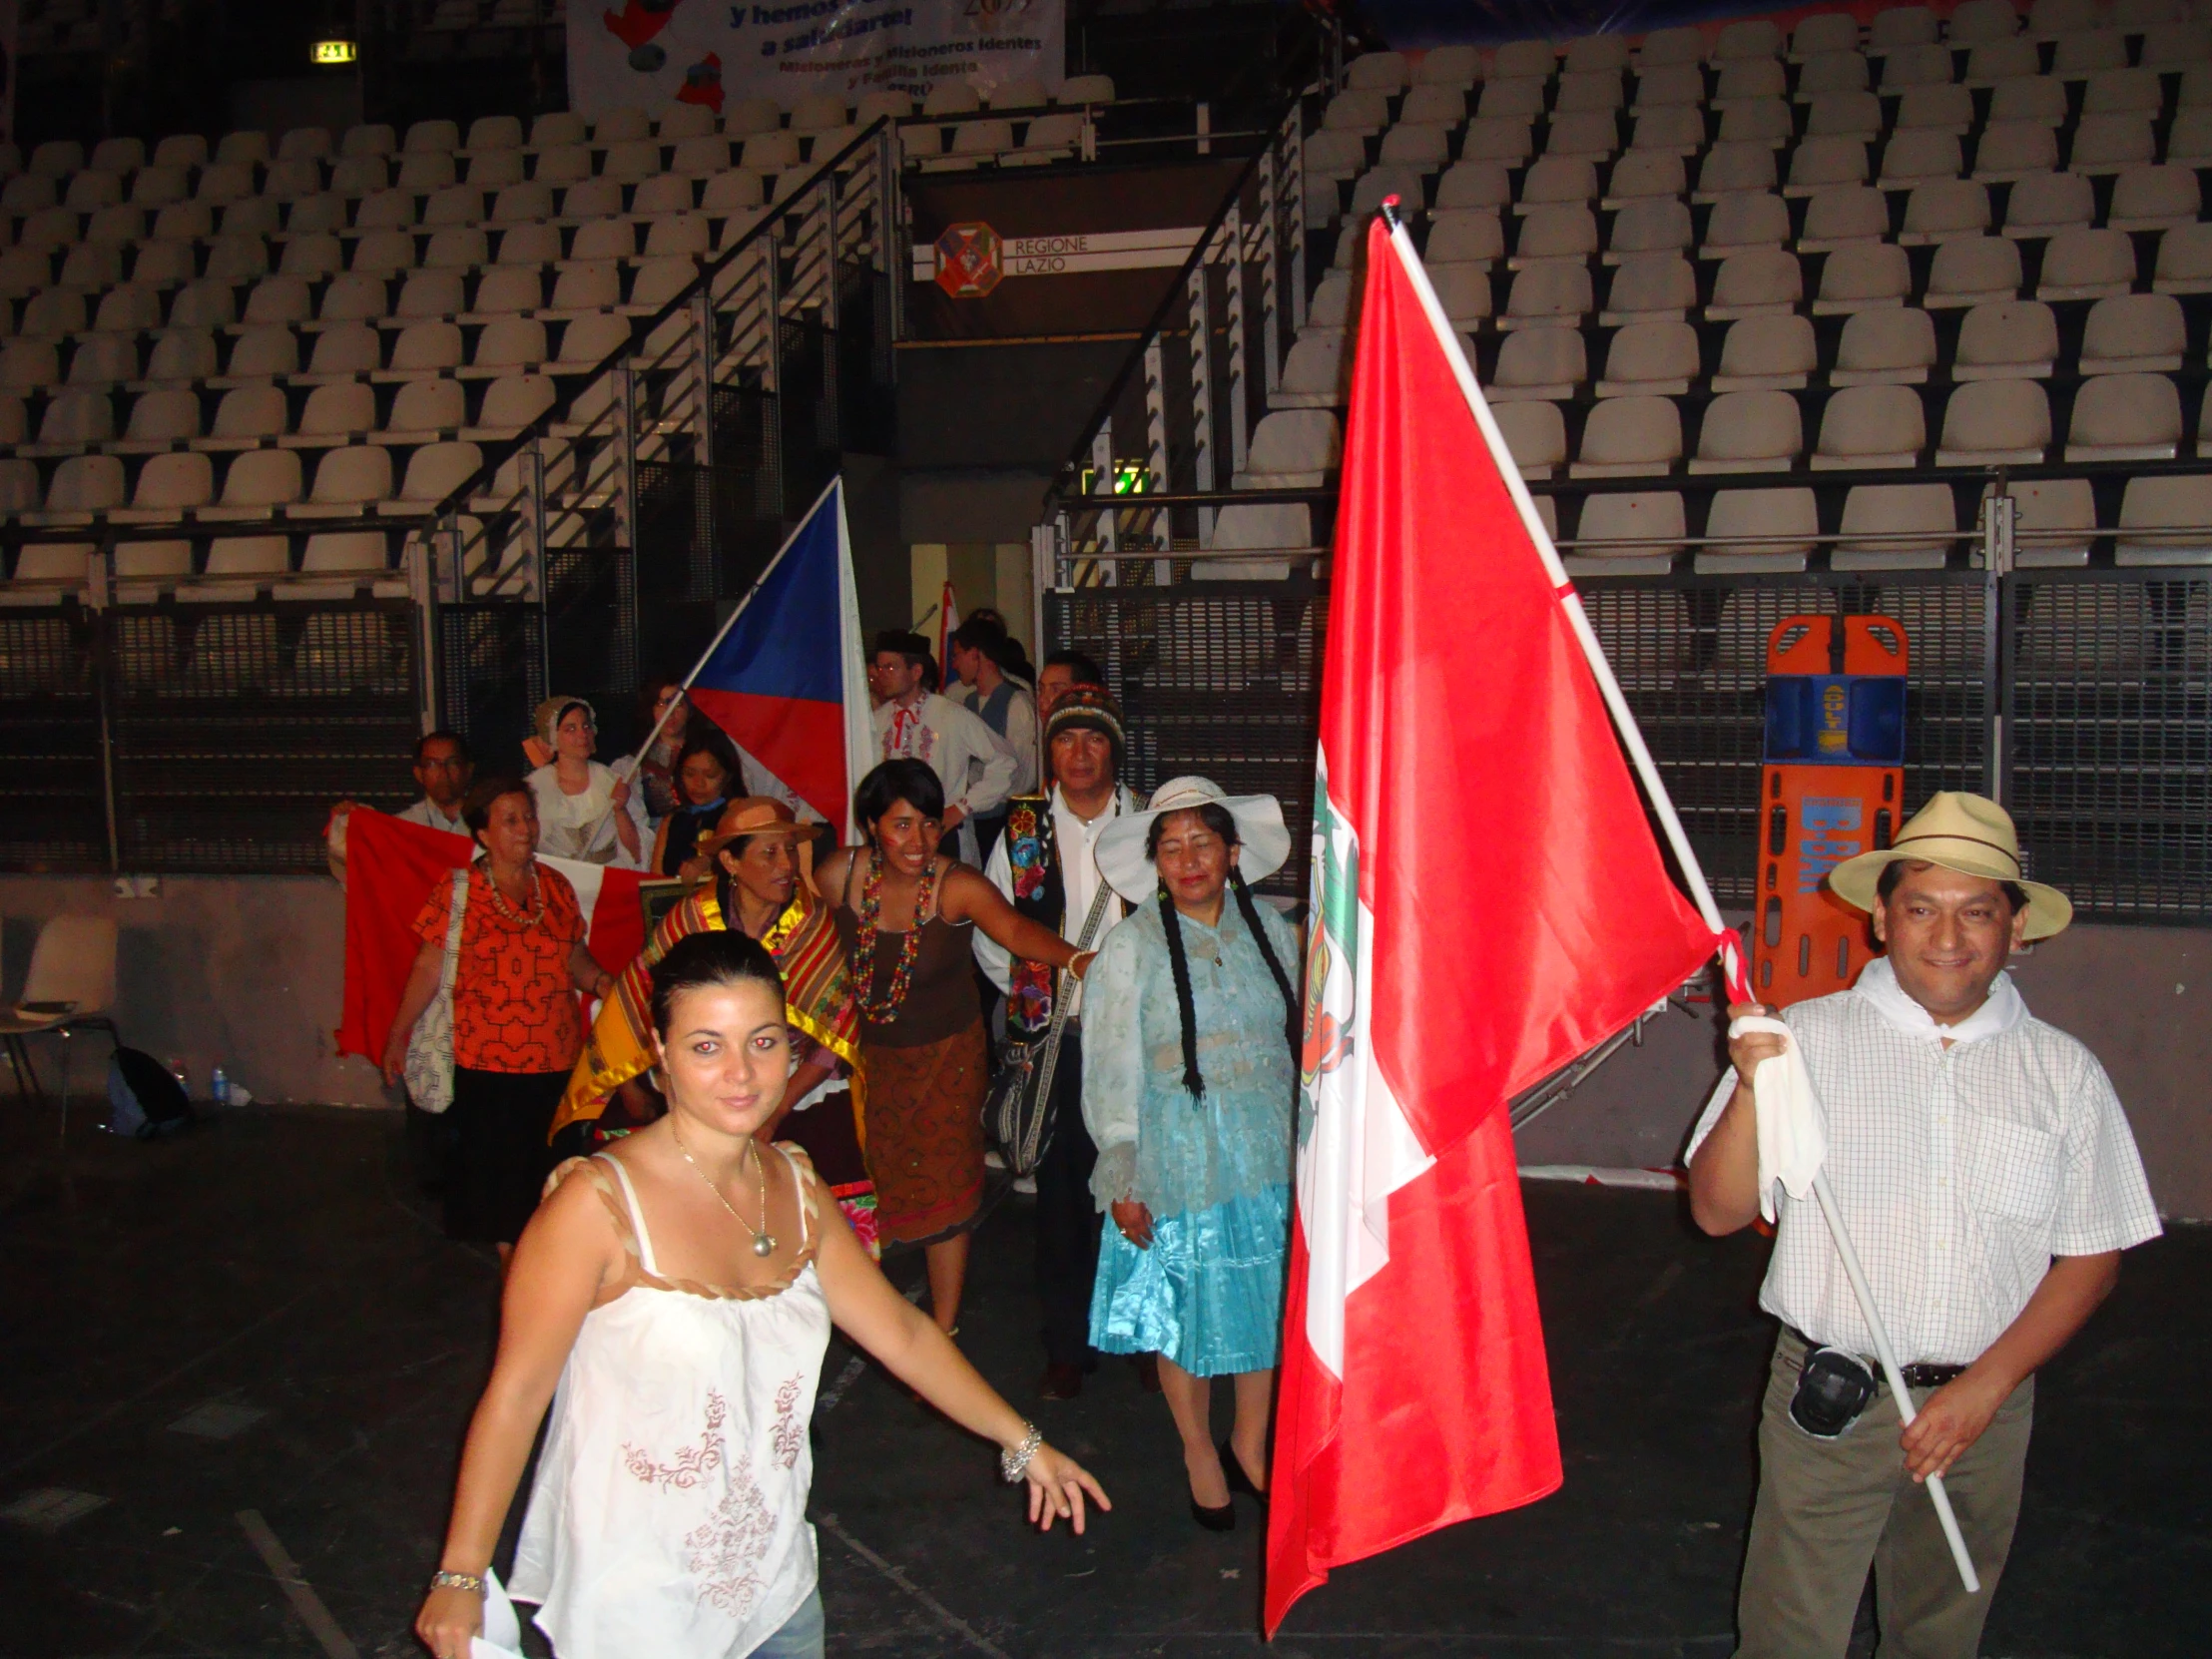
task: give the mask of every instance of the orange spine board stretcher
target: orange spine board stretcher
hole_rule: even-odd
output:
[[[1868,918],[1828,890],[1826,873],[1845,858],[1889,845],[1902,819],[1905,691],[1910,658],[1906,631],[1891,617],[1798,615],[1783,619],[1769,637],[1765,747],[1759,822],[1758,903],[1753,939],[1753,980],[1760,1003],[1773,1008],[1848,988],[1874,953]]]

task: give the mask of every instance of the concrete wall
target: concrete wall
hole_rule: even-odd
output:
[[[328,877],[160,877],[157,897],[117,899],[107,878],[0,875],[0,994],[11,1001],[19,995],[41,920],[60,912],[112,914],[119,924],[117,1021],[126,1042],[165,1060],[185,1061],[195,1095],[205,1096],[211,1068],[219,1062],[260,1100],[385,1104],[383,1085],[372,1067],[358,1059],[338,1059],[332,1050],[342,983],[343,897]],[[106,1073],[107,1043],[94,1037],[72,1041],[72,1091],[98,1090]],[[59,1039],[38,1036],[30,1044],[43,1081],[53,1086]]]
[[[2078,925],[2014,962],[2015,979],[2031,1011],[2088,1044],[2106,1068],[2127,1111],[2161,1211],[2170,1217],[2212,1220],[2212,930]],[[1568,1098],[1521,1131],[1522,1162],[1654,1167],[1673,1163],[1724,1065],[1718,1016],[1694,1018],[1672,1011],[1647,1026],[1643,1045],[1621,1050]]]
[[[183,1059],[200,1093],[219,1061],[262,1100],[379,1104],[387,1098],[372,1067],[332,1052],[342,983],[342,895],[333,881],[318,877],[161,877],[157,896],[118,900],[106,878],[10,875],[0,877],[0,998],[18,997],[40,921],[62,912],[114,914],[121,928],[117,1017],[126,1041],[165,1059]],[[2078,925],[2015,963],[2016,979],[2032,1011],[2087,1042],[2106,1066],[2125,1105],[2162,1211],[2171,1217],[2212,1218],[2212,931]],[[1523,1162],[1655,1167],[1673,1163],[1723,1064],[1717,1011],[1694,1017],[1671,1011],[1647,1025],[1641,1047],[1625,1048],[1520,1135]],[[73,1089],[96,1089],[105,1070],[106,1044],[76,1041]],[[33,1054],[50,1082],[57,1039],[36,1038]]]

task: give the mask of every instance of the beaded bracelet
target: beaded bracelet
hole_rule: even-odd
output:
[[[433,1573],[431,1581],[432,1588],[450,1588],[476,1593],[484,1591],[484,1579],[479,1575],[449,1571],[441,1569]]]
[[[1010,1484],[1022,1479],[1035,1451],[1042,1443],[1041,1432],[1034,1424],[1024,1421],[1026,1433],[1017,1447],[1002,1449],[1000,1459],[1000,1472],[1003,1480]]]

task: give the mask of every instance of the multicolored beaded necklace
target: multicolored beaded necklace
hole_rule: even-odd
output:
[[[518,914],[502,892],[486,860],[484,867],[493,907],[507,920],[521,927],[533,928],[544,918],[546,911],[545,894],[533,861],[525,869],[525,882],[529,897],[525,910]]]
[[[883,861],[879,848],[872,850],[868,875],[863,883],[855,954],[866,967],[853,975],[856,1000],[866,1018],[879,1025],[891,1024],[909,991],[918,957],[923,922],[930,909],[937,869],[934,857],[925,865],[916,888],[912,923],[902,936],[899,954],[888,989],[880,1002],[872,995],[883,878]]]

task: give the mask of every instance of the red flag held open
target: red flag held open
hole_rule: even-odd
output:
[[[1562,1477],[1505,1102],[1634,1020],[1711,956],[1715,932],[1669,879],[1579,634],[1580,612],[1408,242],[1377,219],[1370,229],[1337,532],[1318,783],[1298,1206],[1275,1447],[1265,1612],[1271,1634],[1298,1596],[1341,1566],[1455,1521],[1532,1502]]]

